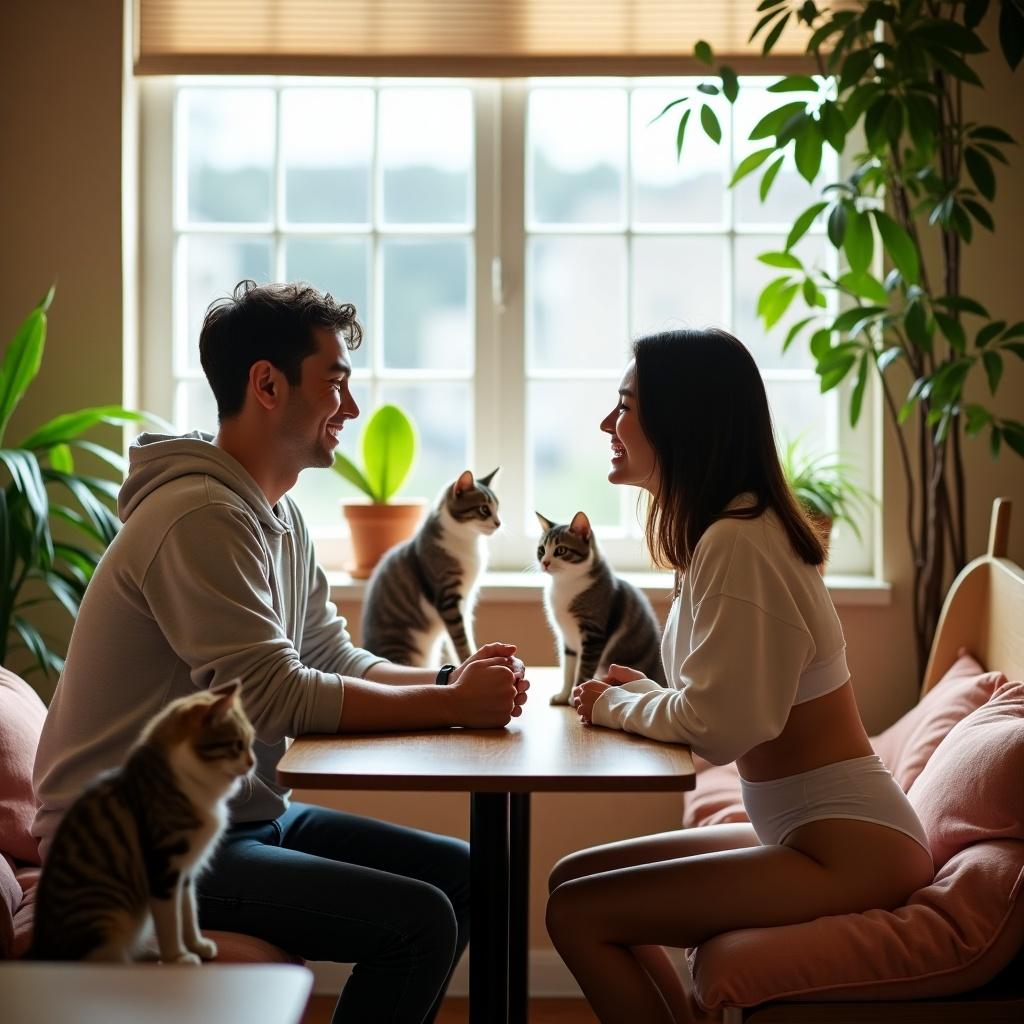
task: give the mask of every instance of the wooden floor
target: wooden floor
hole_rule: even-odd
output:
[[[584,1001],[571,999],[534,999],[530,1001],[529,1024],[597,1024],[597,1020]],[[333,996],[313,995],[306,1010],[302,1024],[329,1024],[336,1000]],[[468,1024],[468,1001],[464,998],[449,997],[444,1003],[435,1024]]]

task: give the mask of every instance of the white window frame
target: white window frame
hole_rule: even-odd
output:
[[[471,187],[475,187],[475,222],[472,226],[474,285],[470,290],[475,349],[474,367],[465,371],[383,371],[379,356],[370,358],[379,380],[470,379],[473,408],[494,411],[490,416],[472,416],[473,431],[467,441],[468,464],[481,474],[500,464],[499,487],[507,530],[491,541],[491,565],[494,570],[518,571],[531,562],[535,541],[530,473],[527,466],[526,379],[526,201],[525,114],[530,85],[559,86],[558,79],[460,80],[451,81],[473,91],[475,165],[471,172]],[[175,93],[179,85],[238,86],[238,79],[153,77],[140,79],[140,276],[139,389],[141,406],[174,420],[174,387],[186,369],[174,362],[173,326],[186,311],[175,307],[174,288],[178,227],[175,222],[174,141]],[[856,467],[864,487],[880,495],[880,401],[872,381],[857,429],[848,427],[848,388],[824,405],[844,459]],[[861,540],[844,529],[834,538],[830,576],[838,583],[845,577],[880,576],[880,511],[877,506],[860,517]],[[633,514],[636,493],[622,489],[623,528],[599,531],[602,547],[614,564],[628,572],[643,572],[648,566],[641,525]],[[695,229],[685,232],[727,236],[732,266],[735,239],[743,234],[786,234],[790,224],[757,224],[756,229],[738,230],[731,210],[736,198],[729,192],[730,214],[726,229]],[[345,545],[340,515],[337,530],[316,530],[321,556],[329,568],[339,568]],[[262,88],[332,85],[336,79],[245,78],[244,85]],[[619,373],[595,371],[584,374],[546,373],[533,376],[607,379],[610,409]],[[629,88],[635,79],[564,80],[565,88],[585,83]],[[416,84],[411,79],[344,79],[345,85]],[[765,369],[765,380],[792,378],[795,371]],[[732,276],[725,282],[730,310],[733,302]],[[634,233],[627,222],[623,231],[630,247]],[[281,237],[277,225],[258,233]],[[597,430],[597,424],[581,424],[579,428]],[[671,80],[643,79],[644,85]],[[423,85],[445,84],[431,78]],[[370,279],[371,304],[376,288]],[[279,272],[281,247],[276,245]]]

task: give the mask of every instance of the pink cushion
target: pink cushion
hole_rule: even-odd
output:
[[[997,838],[1024,839],[1024,682],[1008,682],[998,687],[988,702],[955,725],[937,749],[907,794],[927,832],[935,864],[940,866],[969,844]]]
[[[17,880],[22,891],[22,902],[14,917],[14,929],[12,957],[22,957],[30,946],[35,907],[35,901],[41,868],[37,866],[27,866],[16,869]]]
[[[33,764],[46,711],[45,704],[22,679],[0,667],[0,852],[22,862],[39,864],[37,843],[30,832],[36,808],[32,785]]]
[[[15,870],[8,857],[0,856],[0,959],[9,958],[13,947],[14,925],[14,917],[21,903],[22,891],[15,874]]]
[[[987,701],[997,687],[1007,680],[1001,672],[986,672],[973,656],[961,648],[958,658],[938,683],[895,723],[872,740],[873,747],[904,790],[908,791],[937,747],[953,726]]]
[[[696,755],[692,758],[697,772],[695,791],[686,795],[682,825],[687,828],[734,822],[744,822],[748,820],[741,800],[739,778],[735,763],[715,766]]]
[[[700,945],[690,956],[696,998],[706,1008],[755,1005],[777,999],[849,1000],[914,999],[959,993],[985,984],[1011,961],[1024,941],[1024,899],[1020,898],[1024,874],[1024,841],[997,840],[975,844],[954,855],[938,872],[932,884],[912,895],[907,905],[892,912],[880,910],[821,918],[805,923],[774,928],[743,929],[718,936]]]

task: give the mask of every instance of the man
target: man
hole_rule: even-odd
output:
[[[453,671],[399,667],[355,647],[333,605],[302,517],[286,493],[307,466],[330,467],[341,430],[359,412],[349,389],[351,366],[347,351],[362,339],[354,308],[304,285],[258,286],[247,280],[207,312],[200,338],[201,362],[218,405],[217,437],[142,435],[131,448],[129,473],[118,497],[122,529],[95,570],[76,621],[66,664],[41,737],[34,780],[40,805],[34,827],[44,858],[62,813],[96,773],[120,763],[145,722],[171,699],[240,678],[244,705],[257,731],[257,770],[251,784],[232,804],[232,825],[208,872],[198,880],[202,926],[257,935],[305,958],[357,963],[334,1018],[354,1022],[431,1020],[468,936],[468,847],[464,842],[292,802],[274,777],[287,737],[312,732],[351,732],[449,726],[501,727],[522,710],[527,686],[511,644],[489,644]]]

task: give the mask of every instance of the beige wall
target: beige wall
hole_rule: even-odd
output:
[[[120,0],[11,0],[6,5],[0,51],[0,222],[4,246],[4,272],[0,277],[0,332],[4,345],[27,310],[55,278],[60,278],[44,370],[13,425],[13,436],[57,412],[81,405],[119,401],[124,391],[123,352],[121,144],[122,132],[122,8]],[[902,535],[902,490],[894,446],[888,437],[884,450],[884,573],[894,587],[891,607],[841,607],[855,680],[867,724],[876,730],[912,703],[917,683],[910,635],[908,593],[911,570]],[[532,945],[546,946],[542,923],[544,878],[556,857],[581,846],[671,827],[679,820],[680,798],[662,796],[588,797],[546,796],[534,800]],[[1018,226],[1024,222],[1024,156],[1013,150],[1014,172],[1001,174],[995,217],[1004,227],[996,237],[983,233],[969,251],[965,288],[1007,321],[1024,320],[1024,298]],[[1011,556],[1024,563],[1024,463],[1008,454],[994,464],[981,443],[968,441],[969,550],[977,554],[984,546],[990,502],[998,494],[1014,498],[1018,517],[1011,538]],[[347,807],[414,825],[466,835],[466,799],[457,796],[419,797],[357,794],[342,801]],[[481,609],[479,638],[514,637],[530,661],[552,661],[551,639],[536,607],[492,604]],[[1015,89],[999,58],[990,59],[983,70],[987,91],[966,90],[971,110],[998,123],[1024,141],[1024,106],[1019,77]],[[1024,418],[1024,367],[1016,360],[1008,367],[999,402],[1002,413]]]

